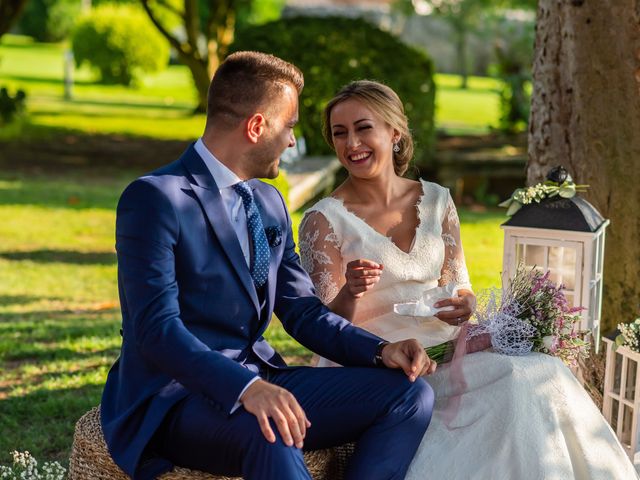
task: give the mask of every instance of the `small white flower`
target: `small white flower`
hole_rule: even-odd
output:
[[[556,343],[557,339],[558,338],[552,335],[548,335],[548,336],[543,337],[542,341],[546,349],[550,352],[552,352],[554,348],[554,344]]]

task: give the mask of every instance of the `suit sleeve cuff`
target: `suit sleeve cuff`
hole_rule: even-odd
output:
[[[256,376],[247,383],[238,396],[238,397],[229,414],[233,414],[241,405],[240,399],[245,392],[252,384],[261,379],[259,376]]]

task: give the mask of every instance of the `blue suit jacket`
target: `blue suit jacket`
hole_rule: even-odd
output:
[[[319,301],[294,249],[290,218],[281,195],[275,188],[257,180],[250,181],[265,227],[282,233],[281,241],[272,238],[270,265],[265,297],[266,307],[261,311],[258,297],[236,235],[228,219],[218,188],[204,162],[191,145],[179,160],[133,182],[123,192],[117,209],[116,240],[119,291],[123,318],[123,339],[120,357],[110,370],[102,398],[101,417],[106,442],[115,461],[131,476],[149,477],[172,468],[168,461],[156,457],[142,458],[145,448],[169,409],[190,392],[204,395],[220,413],[229,414],[243,388],[256,376],[260,366],[286,369],[286,364],[262,336],[274,311],[289,334],[311,350],[344,365],[371,366],[379,338],[353,326],[342,318],[332,313]]]

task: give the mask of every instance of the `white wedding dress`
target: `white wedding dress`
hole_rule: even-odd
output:
[[[534,353],[521,357],[509,357],[490,352],[480,352],[464,356],[462,366],[467,386],[463,392],[455,392],[450,381],[449,365],[442,365],[427,379],[436,393],[436,404],[431,423],[408,472],[407,480],[532,480],[536,479],[555,480],[582,479],[620,480],[637,479],[636,472],[608,424],[570,371],[560,360],[546,355]],[[393,304],[417,301],[425,290],[454,281],[461,287],[471,288],[460,240],[458,215],[447,189],[428,182],[422,182],[423,194],[418,204],[419,222],[411,250],[407,253],[345,208],[341,200],[331,197],[323,199],[307,211],[300,228],[300,249],[302,262],[315,284],[318,295],[328,304],[344,284],[344,271],[347,263],[358,258],[366,258],[385,265],[379,283],[359,300],[353,323],[391,341],[416,337],[426,347],[455,338],[459,330],[433,317],[423,318],[401,316],[393,312]],[[460,405],[452,421],[445,425],[444,415],[450,396],[461,393]],[[319,366],[330,366],[331,362],[319,358]]]

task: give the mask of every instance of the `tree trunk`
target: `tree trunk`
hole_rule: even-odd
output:
[[[26,0],[0,0],[0,37],[4,34],[9,31],[13,24],[20,14],[26,3]]]
[[[458,70],[461,77],[461,83],[460,88],[464,89],[468,89],[468,74],[469,76],[467,57],[467,27],[462,23],[456,20],[453,24],[455,35],[455,40],[456,52],[458,63]]]
[[[186,55],[179,51],[178,50],[178,55],[182,63],[189,68],[196,88],[198,105],[195,110],[196,113],[206,113],[207,107],[207,102],[208,90],[211,78],[209,72],[209,67],[208,62],[203,61],[190,55]]]
[[[543,179],[548,169],[556,165],[564,165],[578,183],[591,185],[584,197],[612,222],[607,232],[604,274],[604,297],[601,326],[603,333],[612,331],[619,322],[631,322],[640,312],[640,0],[540,0],[537,13],[536,36],[533,72],[533,90],[529,132],[529,160],[527,166],[528,183],[533,184]]]

